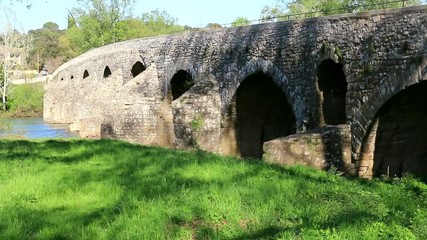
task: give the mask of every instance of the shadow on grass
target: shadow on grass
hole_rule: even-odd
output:
[[[279,233],[283,232],[286,229],[279,227],[275,226],[271,226],[260,230],[253,233],[245,234],[241,236],[232,239],[235,240],[246,240],[265,239],[273,239],[277,238]]]
[[[275,183],[289,180],[294,182],[299,195],[295,196],[302,202],[319,204],[334,201],[343,205],[351,203],[356,197],[366,201],[370,201],[370,196],[361,196],[356,192],[362,189],[381,188],[379,183],[362,180],[347,180],[343,177],[305,167],[294,167],[286,168],[276,165],[272,165],[256,160],[245,160],[229,157],[222,157],[209,153],[198,151],[178,151],[156,147],[148,147],[112,140],[50,140],[37,142],[20,140],[0,140],[0,163],[5,162],[24,161],[29,166],[33,162],[42,162],[47,165],[52,164],[63,165],[65,169],[58,184],[58,188],[69,189],[75,187],[79,189],[101,182],[121,189],[119,197],[109,204],[81,212],[76,209],[58,208],[37,211],[25,206],[18,207],[12,205],[10,211],[17,214],[16,218],[22,221],[22,228],[26,229],[24,238],[34,238],[34,234],[49,227],[58,232],[55,237],[66,239],[68,235],[59,232],[64,228],[80,228],[94,224],[103,225],[114,222],[128,213],[136,212],[141,205],[150,202],[164,202],[187,191],[197,194],[209,194],[210,189],[219,189],[237,184],[248,188],[260,188],[256,191],[242,194],[239,201],[247,201],[244,197],[258,197],[250,195],[254,193],[264,194],[259,198],[269,201],[279,195],[288,193],[278,191],[262,192],[265,185],[253,186],[248,181],[255,178],[265,182]],[[380,220],[381,216],[371,214],[372,208],[354,208],[348,206],[351,211],[336,208],[325,219],[314,221],[310,219],[320,214],[315,208],[297,217],[299,224],[288,227],[277,225],[258,226],[258,231],[246,230],[235,239],[273,239],[283,232],[298,232],[302,226],[309,229],[324,228],[332,228],[344,225],[356,225],[361,222]],[[206,205],[184,202],[191,212],[190,216],[179,216],[172,212],[168,217],[170,222],[181,227],[196,219],[208,220]],[[216,227],[208,224],[200,227],[196,234],[200,238],[215,236]],[[280,205],[270,210],[272,217],[286,218],[286,212],[279,212]],[[207,172],[216,170],[219,177],[202,178],[203,170]],[[359,184],[359,190],[350,191],[346,188],[352,184]],[[350,185],[342,184],[341,189],[327,188],[338,183],[350,183]],[[0,225],[0,238],[5,230],[10,225]],[[187,168],[198,172],[188,175]]]

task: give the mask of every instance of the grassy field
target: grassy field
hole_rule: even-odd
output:
[[[219,156],[198,151],[177,151],[153,147],[147,147],[111,140],[50,140],[44,141],[0,140],[0,239],[243,239],[427,239],[427,185],[411,178],[368,181],[344,178],[333,172],[325,172],[303,167],[284,168],[254,161]]]

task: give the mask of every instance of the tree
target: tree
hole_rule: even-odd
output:
[[[82,49],[87,50],[91,48],[117,42],[121,40],[119,25],[118,23],[123,20],[130,18],[132,14],[131,13],[133,2],[132,0],[78,0],[81,7],[73,8],[69,16],[75,20],[69,19],[70,26],[72,27],[67,30],[71,31],[72,36],[70,37],[71,41],[76,41],[75,44],[83,44]],[[75,23],[73,27],[73,22]]]
[[[171,16],[165,11],[160,11],[159,8],[148,13],[143,13],[140,19],[143,23],[142,30],[142,34],[140,37],[154,36],[158,35],[169,34],[176,32],[183,31],[185,28],[176,24],[177,20]]]
[[[124,10],[124,3],[119,15],[115,14],[115,20],[111,21],[112,17],[103,17],[111,13],[105,10],[111,5],[105,3],[106,1],[97,0],[85,1],[86,2],[97,2],[97,8],[93,8],[94,4],[87,8],[93,10],[74,9],[69,16],[69,27],[64,35],[59,40],[61,51],[69,58],[74,57],[90,49],[112,43],[131,39],[172,33],[185,30],[183,27],[176,24],[176,19],[170,16],[167,12],[156,9],[148,13],[144,13],[138,18],[132,17],[130,10]],[[120,2],[118,0],[110,2]],[[101,5],[99,2],[105,2]]]
[[[64,35],[64,31],[59,29],[58,24],[51,22],[46,22],[41,29],[33,30],[28,31],[32,36],[34,40],[34,47],[30,54],[31,63],[40,71],[41,67],[45,64],[47,64],[51,70],[56,69],[59,65],[63,63],[63,58],[60,47],[60,36]]]
[[[261,19],[265,21],[269,21],[272,19],[283,20],[299,18],[314,17],[335,14],[347,13],[381,9],[390,8],[402,7],[404,1],[386,0],[275,0],[275,6],[267,6],[262,9],[261,14]],[[410,6],[420,4],[421,0],[407,0],[405,2],[406,6]]]
[[[250,25],[250,21],[246,18],[242,17],[237,17],[236,20],[234,20],[231,24],[232,28],[233,27],[245,26]]]
[[[8,101],[9,109],[10,113],[11,113],[15,116],[23,117],[38,116],[42,115],[43,111],[43,98],[44,92],[43,87],[43,83],[30,83],[28,84],[14,85],[10,93]]]
[[[207,29],[218,29],[223,28],[221,24],[217,23],[208,23],[206,26]]]
[[[7,111],[7,97],[9,93],[10,82],[9,79],[9,74],[11,70],[22,68],[26,65],[27,57],[32,44],[32,40],[31,36],[26,34],[22,34],[16,30],[12,23],[17,23],[15,16],[11,10],[3,6],[1,9],[0,28],[0,62],[2,67],[2,71],[3,75],[0,83],[0,94],[2,98],[3,111]]]

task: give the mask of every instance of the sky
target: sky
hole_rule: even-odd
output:
[[[178,20],[178,25],[187,25],[193,27],[204,27],[209,23],[214,23],[225,24],[233,22],[238,17],[244,17],[250,20],[255,20],[259,19],[262,8],[267,5],[273,5],[275,0],[136,0],[133,11],[134,16],[140,16],[144,13],[157,9],[166,11],[169,15]],[[14,0],[0,0],[2,4],[10,8],[14,11],[19,24],[23,31],[42,28],[43,24],[50,21],[58,24],[61,30],[67,28],[67,19],[68,11],[74,7],[79,6],[77,0],[22,0],[21,2]],[[27,5],[32,5],[28,9]]]

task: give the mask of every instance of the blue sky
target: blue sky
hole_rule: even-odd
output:
[[[223,24],[230,23],[238,17],[244,17],[250,20],[254,20],[259,18],[261,10],[265,5],[273,5],[274,0],[136,0],[136,2],[133,13],[137,16],[155,9],[164,10],[170,15],[178,20],[178,24],[183,25],[188,25],[194,27],[203,27],[210,23],[218,23]],[[3,0],[3,3],[10,7],[16,14],[18,20],[26,31],[41,28],[44,23],[51,21],[57,23],[63,30],[67,25],[67,14],[69,10],[78,5],[76,0],[22,0],[22,3],[15,1]],[[29,4],[31,4],[30,8],[25,7]]]

